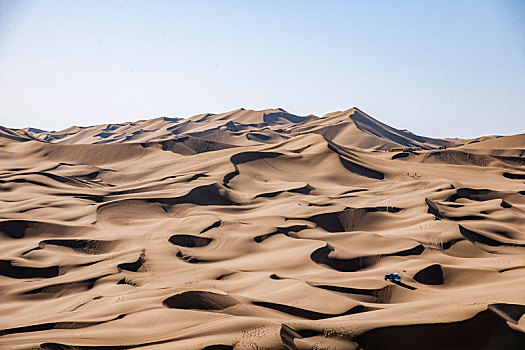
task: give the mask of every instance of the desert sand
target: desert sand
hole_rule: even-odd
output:
[[[0,127],[0,349],[512,349],[525,349],[525,134],[468,140],[427,138],[383,124],[357,108],[322,116],[297,116],[280,109],[256,111],[242,109],[222,114],[203,114],[185,119],[165,118],[52,131]],[[400,284],[384,280],[385,273],[395,271],[403,275]],[[418,152],[386,152],[390,147],[422,147]]]

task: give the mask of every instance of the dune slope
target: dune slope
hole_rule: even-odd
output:
[[[392,147],[415,146],[428,149],[449,144],[450,141],[419,136],[405,130],[399,130],[382,123],[356,108],[332,113],[319,117],[313,115],[299,116],[289,113],[282,109],[270,109],[259,111],[240,109],[220,114],[207,114],[194,116],[186,119],[164,117],[127,123],[98,125],[87,127],[71,127],[61,131],[47,131],[31,128],[20,130],[28,136],[45,142],[65,144],[99,144],[133,142],[137,143],[170,140],[178,136],[191,136],[206,140],[241,146],[276,143],[304,134],[315,133],[323,135],[327,140],[336,142],[342,146],[373,150],[385,150]]]
[[[524,149],[523,138],[495,139],[454,149],[434,150],[448,141],[422,137],[386,126],[356,109],[320,117],[299,117],[279,109],[256,112],[242,110],[216,115],[202,115],[186,119],[164,119],[81,128],[73,127],[60,132],[0,129],[0,349],[327,349],[522,349],[525,345],[525,161],[517,150]],[[410,143],[428,149],[417,153],[369,152]],[[391,283],[382,277],[392,270],[403,274],[401,282]],[[487,152],[493,144],[512,151],[510,156]]]

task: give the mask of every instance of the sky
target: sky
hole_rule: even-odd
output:
[[[469,1],[314,1],[304,0],[228,1],[110,1],[0,0],[0,125],[14,128],[33,127],[48,130],[60,130],[72,125],[84,126],[146,119],[162,116],[187,117],[203,113],[220,113],[240,108],[260,110],[279,107],[298,115],[321,115],[355,106],[388,125],[426,136],[471,138],[484,135],[525,133],[525,0]]]

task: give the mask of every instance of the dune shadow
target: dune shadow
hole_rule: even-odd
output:
[[[32,267],[13,265],[12,261],[6,260],[0,260],[0,274],[7,277],[19,279],[40,278],[51,278],[59,276],[59,266],[41,267]]]
[[[213,241],[211,238],[196,236],[184,234],[180,234],[176,235],[172,235],[169,239],[169,242],[175,245],[185,247],[203,247],[209,245]]]
[[[358,305],[348,310],[343,313],[337,314],[329,314],[317,312],[305,309],[287,305],[277,303],[258,301],[253,301],[252,304],[263,307],[275,310],[284,313],[297,317],[313,320],[317,320],[349,315],[366,311],[364,305]]]
[[[189,291],[176,294],[164,300],[163,305],[169,308],[194,310],[215,311],[220,310],[239,304],[237,300],[227,295],[220,294],[206,291]]]
[[[525,343],[525,334],[511,329],[507,326],[506,321],[489,310],[484,310],[469,320],[447,323],[421,324],[385,327],[373,329],[352,339],[358,343],[361,349],[373,350],[378,349],[405,350],[415,350],[426,349],[430,350],[453,349],[482,349],[486,350],[493,349],[522,350]]]

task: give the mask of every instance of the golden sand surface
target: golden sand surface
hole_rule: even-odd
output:
[[[207,114],[184,119],[160,118],[129,123],[70,128],[58,132],[0,127],[0,349],[476,349],[525,349],[525,221],[525,134],[458,142],[443,150],[450,140],[427,138],[387,126],[355,108],[321,117],[292,115],[280,109],[254,111],[242,109],[217,115]],[[419,152],[383,152],[391,147],[421,146]],[[402,282],[384,281],[385,272],[401,272]]]

